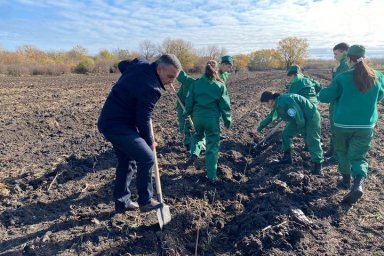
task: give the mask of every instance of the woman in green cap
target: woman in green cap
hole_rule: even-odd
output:
[[[209,60],[206,66],[205,72],[200,78],[200,79],[193,83],[186,98],[186,107],[187,115],[191,115],[195,128],[195,134],[192,139],[191,150],[191,157],[187,162],[187,166],[192,165],[200,154],[201,148],[205,137],[206,143],[206,151],[205,156],[207,175],[210,182],[215,183],[217,176],[217,164],[219,148],[220,134],[220,117],[222,117],[225,127],[229,129],[231,122],[231,116],[230,101],[226,86],[219,75],[218,64],[215,60]]]
[[[260,98],[260,102],[270,108],[279,117],[286,122],[290,127],[294,127],[296,134],[300,133],[305,134],[304,139],[311,156],[311,160],[314,165],[312,172],[313,174],[323,176],[322,166],[323,158],[323,152],[321,148],[320,139],[321,129],[320,122],[321,118],[316,106],[303,96],[296,94],[289,94],[291,93],[283,94],[275,93],[268,91],[264,91]],[[291,143],[287,142],[283,139],[283,146],[284,154],[283,159],[289,158],[290,162],[292,162],[291,157]]]
[[[188,120],[186,120],[183,109],[178,101],[176,107],[178,117],[179,127],[179,132],[184,135],[183,143],[188,153],[190,153],[191,137],[191,126]],[[190,76],[182,70],[177,78],[177,79],[181,84],[177,94],[182,104],[185,106],[185,101],[187,94],[190,89],[192,85],[197,79]],[[231,74],[234,62],[232,56],[226,55],[221,57],[221,60],[219,68],[219,75],[221,79],[224,83],[227,81]],[[203,150],[205,147],[205,141],[203,141],[202,146]]]
[[[378,118],[377,102],[384,99],[384,75],[368,66],[365,60],[365,48],[361,45],[353,45],[348,49],[347,58],[350,70],[336,76],[328,87],[321,90],[318,97],[321,102],[330,103],[334,103],[333,122],[335,135],[334,136],[334,147],[339,162],[338,166],[338,170],[341,175],[338,180],[338,185],[342,188],[349,189],[352,175],[354,181],[349,193],[344,197],[342,202],[347,203],[356,203],[363,194],[363,184],[368,172],[368,168],[367,153],[370,148],[376,122]]]

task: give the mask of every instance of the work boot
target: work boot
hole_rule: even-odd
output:
[[[292,155],[290,149],[289,151],[285,151],[283,157],[279,160],[274,160],[273,159],[272,164],[292,164]]]
[[[354,179],[353,185],[350,192],[343,198],[342,203],[351,204],[355,203],[362,197],[363,193],[363,185],[365,178],[366,177],[360,176],[356,176]]]
[[[337,182],[337,187],[341,188],[342,189],[349,189],[351,184],[351,175],[349,174],[343,174],[339,176],[338,175]]]
[[[185,168],[187,168],[195,163],[195,162],[197,158],[197,156],[193,154],[189,157],[189,158],[185,164]]]
[[[312,172],[313,175],[322,176],[324,176],[324,173],[322,169],[322,163],[313,163],[313,167]]]
[[[152,198],[147,204],[140,206],[139,207],[141,212],[147,212],[153,210],[155,210],[162,207],[162,203],[161,203],[158,201]]]

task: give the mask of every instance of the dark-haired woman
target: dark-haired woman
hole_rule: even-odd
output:
[[[311,160],[314,164],[314,167],[312,171],[313,174],[323,176],[322,166],[323,158],[323,152],[321,148],[320,139],[321,130],[320,123],[321,118],[316,106],[303,96],[296,94],[281,94],[268,91],[264,91],[261,96],[260,100],[262,104],[266,104],[274,112],[291,127],[295,127],[298,133],[304,134],[304,140],[307,146],[311,156]],[[289,159],[291,160],[291,143],[286,142],[283,137],[283,145],[284,155],[282,160]]]
[[[328,87],[322,89],[319,94],[319,101],[327,103],[334,103],[333,122],[335,133],[334,139],[335,145],[335,149],[339,163],[338,168],[340,174],[339,181],[339,186],[346,189],[350,189],[351,175],[354,179],[353,185],[350,191],[343,199],[343,203],[356,203],[363,194],[363,184],[368,172],[368,164],[366,156],[370,147],[373,134],[373,130],[378,118],[377,102],[383,99],[384,91],[384,78],[383,74],[374,70],[368,66],[365,60],[365,48],[360,45],[353,45],[348,50],[347,56],[348,64],[351,69],[336,76]]]
[[[219,148],[220,132],[220,117],[222,117],[225,127],[229,129],[231,122],[231,118],[230,99],[226,87],[219,74],[218,63],[213,60],[207,62],[204,74],[191,87],[186,98],[186,106],[187,114],[191,114],[196,133],[192,138],[191,151],[191,156],[186,165],[191,165],[197,158],[200,155],[201,145],[206,138],[206,151],[205,155],[208,180],[214,183],[217,177],[217,164]]]

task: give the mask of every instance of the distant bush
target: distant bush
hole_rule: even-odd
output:
[[[331,60],[315,59],[309,59],[305,62],[304,67],[306,69],[330,69],[338,65],[335,60]]]
[[[87,58],[89,57],[85,58],[78,63],[73,70],[75,72],[73,73],[82,74],[86,74],[92,72],[95,66],[94,60],[91,58]]]
[[[59,65],[56,64],[52,65],[35,65],[32,67],[31,68],[30,74],[33,75],[45,75],[56,76],[61,75],[67,73],[71,72],[70,71],[69,67],[68,67],[64,65]]]
[[[13,76],[20,76],[24,74],[29,74],[29,67],[28,69],[27,65],[17,64],[12,64],[7,66],[7,74]]]
[[[115,64],[116,63],[108,60],[97,60],[95,63],[93,71],[93,73],[114,73],[110,71],[114,69],[113,68]]]

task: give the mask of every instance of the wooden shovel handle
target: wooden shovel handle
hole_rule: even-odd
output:
[[[181,107],[184,113],[186,112],[186,108],[185,107],[181,101],[180,97],[178,96],[176,91],[172,83],[171,85],[170,83],[171,87],[175,93],[177,100]],[[193,122],[190,116],[187,117],[187,118],[190,124],[193,131],[195,131]]]
[[[161,188],[160,177],[158,166],[158,162],[157,157],[156,148],[155,146],[153,150],[154,156],[154,171],[155,181],[156,191],[158,195],[158,199],[160,203],[163,203],[162,190]],[[153,129],[152,119],[150,119],[150,128],[152,137],[154,138],[154,134]]]

